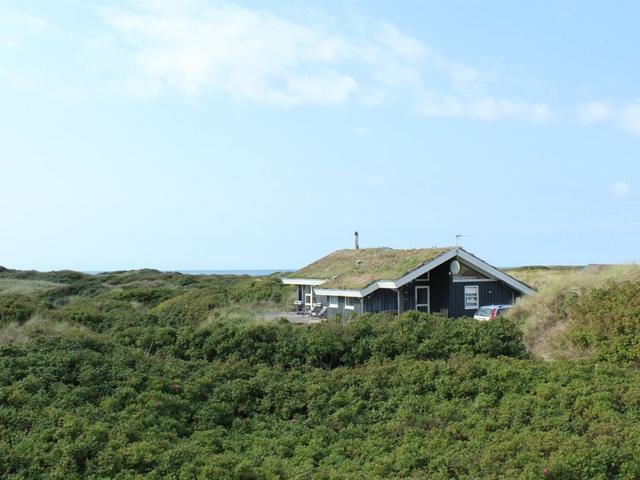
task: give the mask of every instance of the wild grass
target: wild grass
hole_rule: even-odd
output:
[[[65,335],[75,333],[80,333],[98,335],[89,329],[81,325],[74,323],[75,324],[53,320],[46,316],[41,314],[35,314],[27,321],[23,323],[12,322],[0,328],[0,345],[12,344],[25,342],[37,336]]]
[[[0,295],[11,295],[16,294],[27,295],[38,294],[49,291],[55,290],[64,286],[63,284],[42,280],[21,279],[5,278],[0,278]]]
[[[507,273],[518,280],[536,289],[552,281],[563,281],[568,278],[571,274],[580,272],[583,268],[582,266],[526,266],[522,267],[502,269]]]
[[[520,324],[524,333],[524,342],[529,351],[547,360],[562,358],[573,359],[591,355],[593,353],[589,347],[577,344],[569,333],[586,320],[574,309],[570,308],[584,296],[613,284],[640,283],[640,265],[628,265],[624,266],[613,266],[595,271],[586,272],[581,269],[563,268],[547,269],[541,268],[509,273],[515,276],[520,272],[522,281],[527,281],[538,289],[534,295],[521,298],[508,315]],[[602,306],[600,314],[605,320],[612,313]],[[612,318],[604,321],[616,321]]]

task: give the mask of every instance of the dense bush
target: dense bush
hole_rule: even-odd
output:
[[[204,321],[213,309],[226,305],[229,301],[226,288],[215,286],[189,291],[161,303],[152,309],[151,313],[156,316],[161,324],[174,326],[183,325],[196,325]]]
[[[547,479],[636,478],[640,473],[637,452],[640,447],[640,375],[636,371],[596,363],[545,363],[524,359],[457,354],[437,360],[422,360],[402,355],[393,359],[373,358],[354,367],[316,368],[309,365],[286,369],[278,360],[262,362],[265,353],[254,349],[257,329],[238,343],[249,358],[184,359],[148,350],[146,345],[126,345],[107,336],[87,335],[42,336],[23,344],[0,347],[0,471],[4,477],[97,478],[122,478],[141,475],[151,478],[409,478],[448,479],[453,478],[540,479],[547,468]],[[315,347],[331,343],[329,330],[313,327],[304,331],[315,337]],[[147,328],[163,341],[168,327]],[[270,343],[264,330],[259,344],[264,348]],[[279,333],[286,335],[295,330],[286,328]]]
[[[148,314],[143,310],[135,307],[131,302],[106,298],[98,298],[94,299],[90,298],[80,297],[61,307],[48,313],[49,316],[60,321],[80,324],[96,331],[105,331],[112,328],[120,328],[124,325],[131,325],[147,323]]]
[[[234,302],[250,302],[254,303],[263,302],[281,303],[285,300],[293,301],[293,291],[292,287],[284,285],[279,279],[270,277],[264,278],[249,279],[232,286],[229,292],[230,300]]]
[[[153,307],[163,302],[180,294],[180,290],[173,288],[163,288],[126,286],[122,289],[111,293],[111,297],[116,299],[128,301],[138,302],[148,307]]]
[[[573,320],[570,326],[569,333],[572,339],[579,345],[587,349],[595,349],[602,358],[618,362],[640,361],[640,282],[616,282],[610,281],[603,286],[592,289],[580,296],[574,296],[567,306],[568,316]]]
[[[525,354],[520,331],[513,323],[503,319],[492,322],[479,322],[469,319],[450,319],[413,312],[398,316],[381,314],[356,316],[346,324],[328,322],[311,326],[295,326],[285,321],[278,323],[235,323],[224,321],[213,322],[196,333],[191,329],[180,329],[177,337],[182,349],[189,352],[191,356],[202,357],[212,360],[242,359],[258,363],[276,363],[288,366],[307,364],[317,367],[330,368],[362,364],[371,359],[385,360],[403,356],[419,359],[438,359],[447,358],[454,353],[483,354],[496,357],[503,355],[523,358]]]
[[[24,295],[6,295],[4,296],[0,296],[0,326],[12,322],[16,322],[21,323],[26,321],[38,310],[38,304],[31,298]]]

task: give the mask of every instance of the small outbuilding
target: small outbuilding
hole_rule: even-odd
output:
[[[513,304],[519,296],[532,293],[532,288],[459,247],[407,249],[374,248],[337,250],[283,279],[283,283],[297,286],[297,303],[308,312],[320,305],[328,317],[368,312],[390,312],[399,313],[410,310],[443,314],[450,317],[472,316],[480,306],[494,304]]]

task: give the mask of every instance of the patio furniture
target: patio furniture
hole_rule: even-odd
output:
[[[326,314],[328,308],[320,303],[316,304],[315,304],[313,309],[311,310],[310,314],[312,317],[323,318],[327,315]]]
[[[300,315],[304,314],[304,304],[302,301],[296,300],[293,306],[292,313],[297,314],[295,315]]]

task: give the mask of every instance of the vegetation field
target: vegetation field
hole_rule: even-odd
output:
[[[257,319],[256,310],[282,308],[290,303],[292,292],[275,277],[201,277],[145,270],[92,276],[74,272],[39,273],[2,270],[0,280],[13,288],[0,290],[0,477],[5,478],[97,478],[256,479],[316,478],[533,479],[640,479],[640,274],[632,267],[585,276],[576,270],[537,285],[539,293],[519,303],[510,317],[486,323],[410,312],[399,316],[363,315],[307,326]]]

